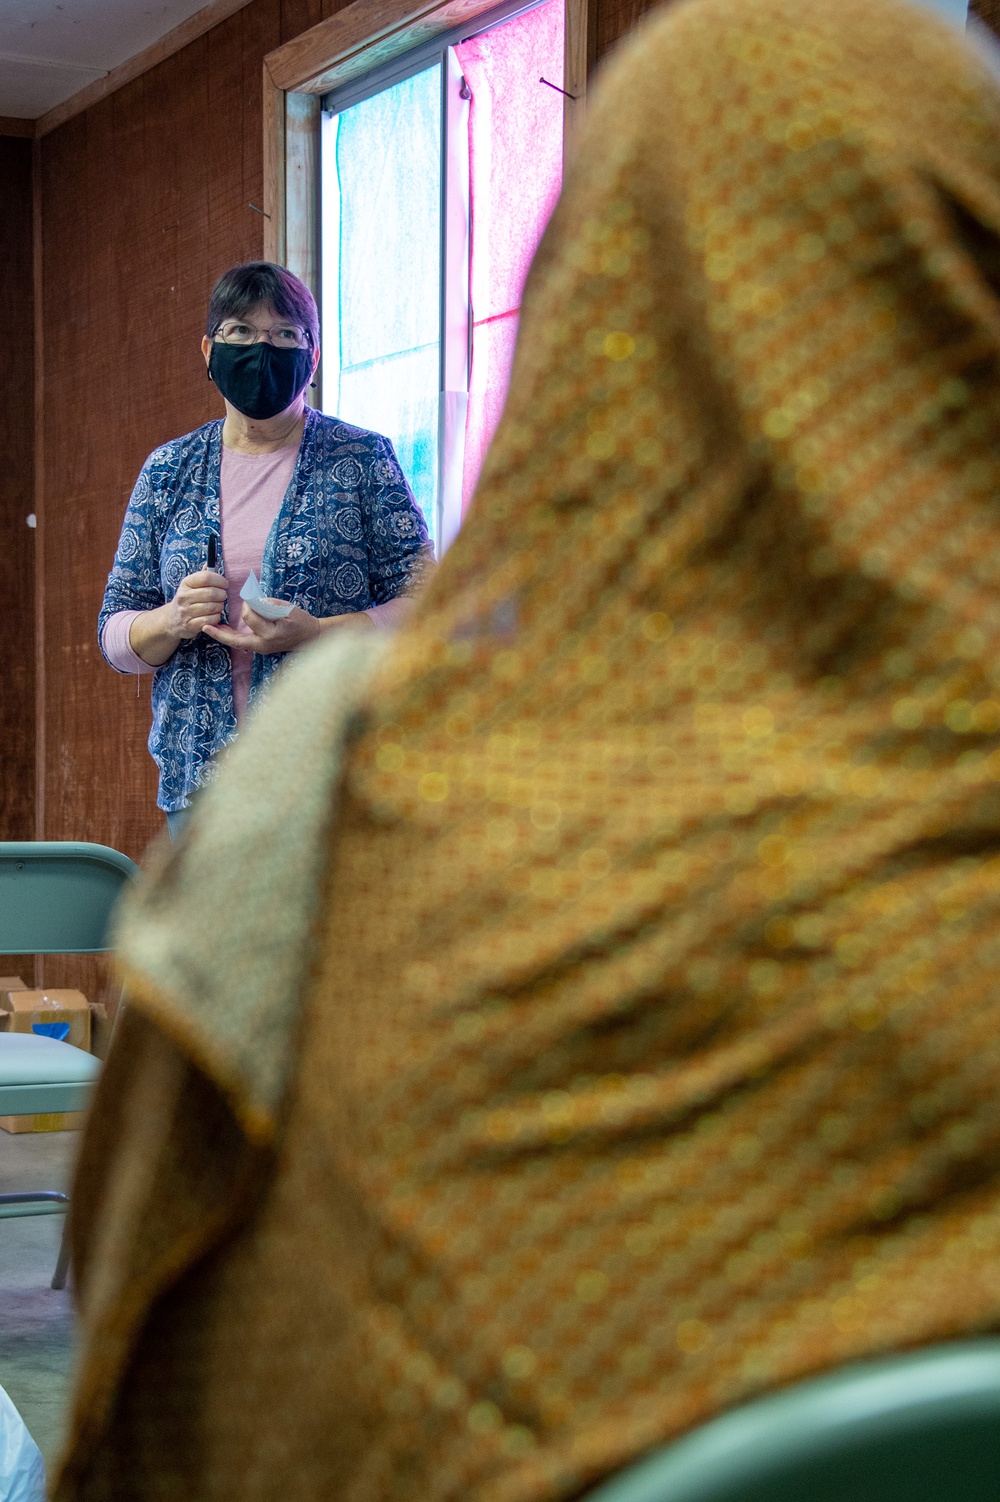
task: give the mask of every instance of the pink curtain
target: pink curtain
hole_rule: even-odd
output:
[[[524,280],[561,188],[563,141],[563,95],[539,80],[563,87],[564,0],[548,1],[454,48],[471,94],[469,125],[470,145],[472,355],[463,480],[463,512],[472,496],[486,451],[496,429],[506,397]]]

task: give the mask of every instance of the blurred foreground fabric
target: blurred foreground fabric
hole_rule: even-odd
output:
[[[853,1358],[1000,1326],[1000,92],[986,63],[932,16],[896,0],[689,0],[640,30],[603,78],[564,194],[530,276],[509,403],[465,527],[422,600],[411,632],[354,683],[358,703],[315,731],[338,748],[300,775],[311,886],[271,859],[265,795],[230,761],[181,845],[137,899],[120,940],[132,1000],[106,1070],[84,1148],[74,1219],[84,1334],[74,1433],[56,1493],[61,1502],[180,1497],[206,1502],[531,1502],[574,1497],[634,1456],[746,1397]],[[217,934],[268,910],[293,980],[233,987],[185,915],[200,908]],[[214,799],[244,800],[248,821],[219,885],[196,875]],[[244,743],[287,730],[281,683]],[[336,686],[318,658],[302,659],[298,693],[314,670],[320,720]],[[273,784],[279,804],[297,767],[275,752]]]

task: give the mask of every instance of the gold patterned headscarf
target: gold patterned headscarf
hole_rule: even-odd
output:
[[[572,1488],[742,1395],[855,1355],[1000,1323],[1000,91],[986,63],[934,15],[891,0],[697,0],[673,8],[636,36],[609,71],[530,285],[510,399],[467,523],[375,694],[376,722],[350,767],[353,803],[331,894],[327,1004],[344,1006],[368,1106],[353,1146],[358,1183],[392,1186],[385,1257],[403,1246],[479,1319],[456,1364],[492,1413],[499,1480],[469,1440],[469,1496]],[[453,1327],[410,1290],[402,1326],[435,1354]],[[348,935],[365,960],[341,969]]]
[[[127,1360],[106,1384],[107,1428],[72,1455],[59,1496],[370,1502],[531,1502],[572,1497],[634,1456],[744,1397],[853,1357],[1000,1326],[1000,98],[989,66],[939,20],[899,0],[687,0],[643,27],[607,72],[529,285],[510,399],[469,517],[406,634],[377,668],[365,726],[349,753],[288,1088],[254,1117],[274,1151],[243,1224],[161,1262],[175,1282],[150,1313],[136,1292],[155,1261],[133,1250],[181,1204],[192,1228],[235,1128],[204,1145],[182,1109],[142,1170],[143,1105],[136,1093],[117,1200],[110,1106],[93,1125],[82,1184],[84,1204],[151,1203],[129,1235],[139,1276],[104,1282],[107,1331],[132,1308]],[[81,1211],[81,1244],[124,1258],[107,1210]],[[132,1031],[168,1014],[139,974],[132,976]],[[142,1072],[119,1051],[105,1100],[139,1091]],[[206,1049],[199,1078],[223,1086]],[[99,1329],[83,1371],[100,1369]]]

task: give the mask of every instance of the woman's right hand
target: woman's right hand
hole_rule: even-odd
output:
[[[185,577],[181,582],[174,596],[163,608],[168,614],[168,628],[178,641],[195,638],[206,625],[217,625],[221,620],[223,607],[227,597],[227,581],[223,576],[206,568]]]
[[[227,580],[221,575],[206,568],[184,577],[173,598],[162,606],[142,613],[133,620],[129,633],[129,641],[133,651],[149,665],[157,667],[168,661],[181,641],[195,638],[206,625],[218,625],[227,595]]]

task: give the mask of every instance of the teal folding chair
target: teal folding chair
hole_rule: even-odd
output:
[[[1000,1339],[984,1338],[853,1365],[802,1383],[729,1412],[625,1470],[587,1495],[586,1502],[997,1502],[1000,1497]]]
[[[79,842],[0,842],[0,954],[105,953],[110,915],[126,883],[138,872],[130,858],[106,846]],[[98,1060],[79,1049],[49,1036],[0,1032],[0,1115],[73,1112],[86,1108],[99,1070]],[[66,1212],[69,1202],[67,1194],[42,1189],[34,1192],[0,1194],[0,1218]],[[66,1280],[68,1249],[65,1234],[51,1287],[63,1288]]]

